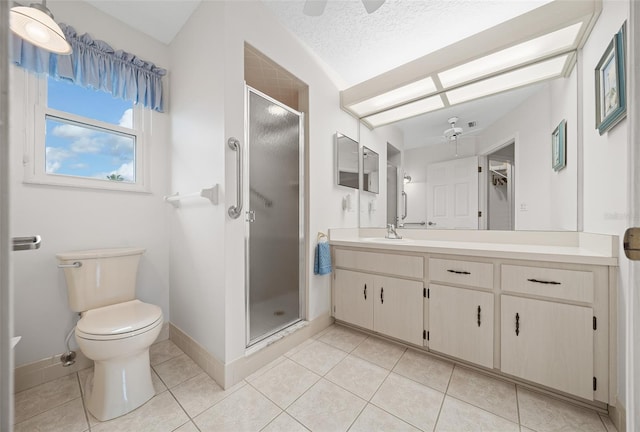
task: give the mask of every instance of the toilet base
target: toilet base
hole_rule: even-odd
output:
[[[152,382],[148,348],[128,356],[121,358],[113,358],[106,361],[94,361],[94,374],[88,378],[85,387],[87,409],[97,420],[106,421],[121,416],[141,406],[156,394]]]

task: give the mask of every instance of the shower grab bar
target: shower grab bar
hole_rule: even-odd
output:
[[[228,213],[233,220],[239,217],[241,213],[243,204],[242,189],[243,191],[242,178],[242,152],[241,145],[238,139],[231,137],[228,140],[228,146],[232,150],[237,152],[236,158],[237,170],[237,206],[229,206]]]
[[[406,219],[407,215],[408,196],[406,192],[404,191],[402,191],[402,195],[404,199],[404,213],[401,218],[402,220]]]

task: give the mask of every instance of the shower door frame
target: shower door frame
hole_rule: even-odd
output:
[[[245,81],[245,108],[244,129],[245,155],[243,163],[244,179],[245,213],[245,267],[246,347],[249,348],[281,331],[306,319],[306,253],[305,230],[306,226],[305,201],[306,178],[305,165],[305,146],[304,113],[297,111],[268,95],[250,86]],[[251,93],[263,98],[289,112],[297,115],[299,119],[298,160],[299,172],[298,213],[299,217],[298,224],[298,319],[277,327],[258,337],[251,339],[250,292],[250,263],[250,236],[251,222],[249,222],[251,180],[250,175],[250,159],[251,151],[250,128],[250,97]]]

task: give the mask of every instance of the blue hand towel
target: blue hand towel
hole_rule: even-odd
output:
[[[314,274],[324,275],[330,273],[332,269],[330,251],[330,247],[329,243],[325,240],[318,243],[316,247],[315,253],[314,266]]]

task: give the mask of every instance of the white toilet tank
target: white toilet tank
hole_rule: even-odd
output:
[[[101,249],[60,253],[56,256],[60,263],[68,265],[78,262],[81,266],[64,268],[66,280],[69,304],[71,309],[76,312],[83,312],[88,310],[135,299],[136,276],[140,257],[146,250],[142,248],[116,248],[112,249]]]

